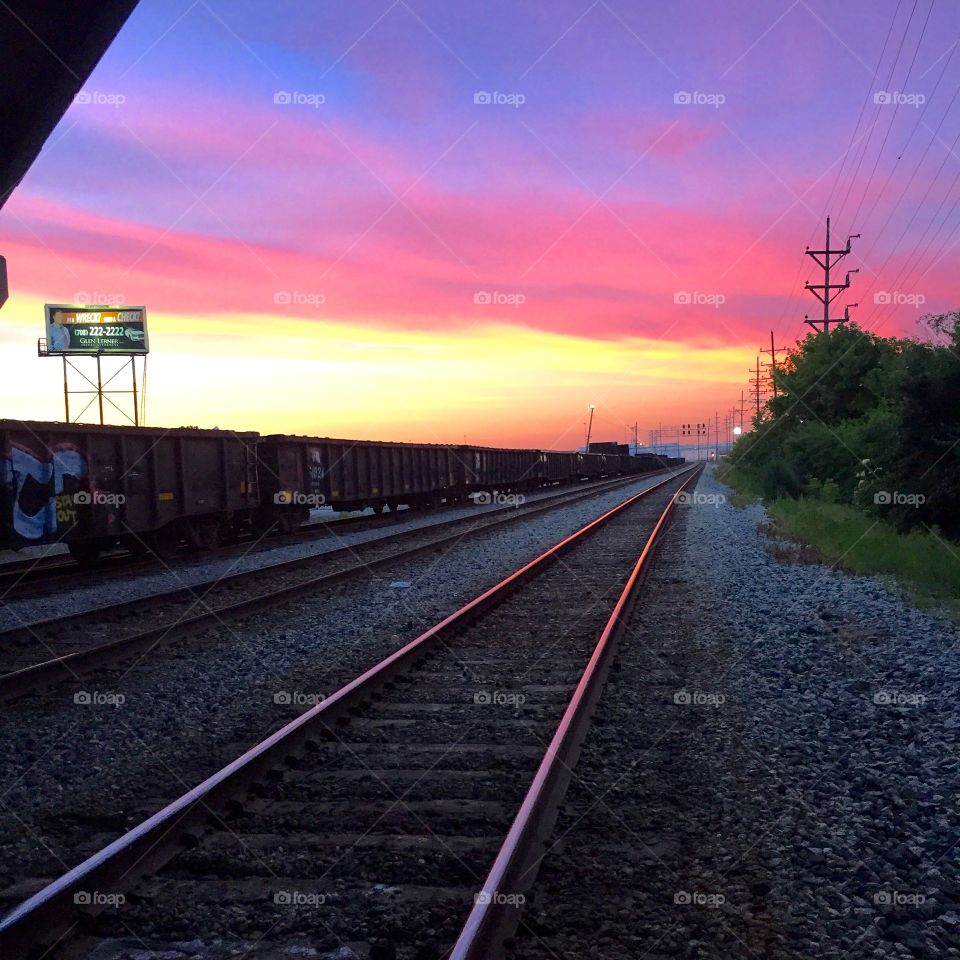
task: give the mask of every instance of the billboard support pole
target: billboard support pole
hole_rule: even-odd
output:
[[[136,371],[136,355],[126,355],[124,363],[104,380],[101,355],[95,355],[97,369],[95,380],[85,374],[70,356],[63,354],[61,358],[63,366],[65,423],[71,423],[70,396],[87,395],[89,399],[76,416],[75,422],[80,423],[87,411],[97,401],[100,425],[105,425],[105,401],[134,426],[140,426],[144,420],[141,407],[145,399],[145,392],[138,383]],[[118,389],[110,384],[125,372],[128,362],[131,368],[132,389]],[[125,407],[112,400],[114,394],[132,397],[132,416]],[[75,384],[71,388],[70,377],[71,370],[87,384],[90,389],[77,389]],[[38,346],[39,356],[53,356],[47,351],[45,341],[41,340]]]
[[[132,375],[133,404],[134,416],[134,425],[138,427],[140,425],[139,420],[138,394],[137,390],[136,367],[135,359],[132,355],[130,359]]]
[[[97,370],[97,389],[100,425],[104,425],[103,396],[103,390],[101,370],[101,356],[98,352],[96,356]]]
[[[63,381],[64,391],[65,413],[65,422],[70,424],[69,395],[67,363],[66,354],[62,356],[63,366]]]

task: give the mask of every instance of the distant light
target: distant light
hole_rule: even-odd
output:
[[[733,435],[738,436],[742,434],[742,427],[736,425],[733,429]]]

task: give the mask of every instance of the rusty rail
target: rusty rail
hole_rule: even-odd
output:
[[[503,943],[516,931],[524,903],[522,895],[531,887],[544,852],[543,845],[551,832],[557,809],[565,793],[593,710],[604,684],[608,669],[658,541],[675,508],[676,499],[672,497],[649,537],[616,604],[516,816],[453,949],[447,960],[490,960],[504,956]],[[699,470],[682,484],[681,491],[696,480]]]

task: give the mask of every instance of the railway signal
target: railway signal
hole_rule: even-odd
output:
[[[697,460],[700,460],[700,438],[707,435],[707,423],[686,423],[681,425],[681,436],[695,436],[697,447]]]

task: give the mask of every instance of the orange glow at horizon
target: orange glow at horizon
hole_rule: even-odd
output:
[[[695,346],[636,338],[598,340],[541,331],[510,323],[487,323],[449,332],[397,330],[371,322],[306,321],[266,315],[196,317],[151,313],[147,304],[152,352],[148,362],[147,423],[165,426],[191,425],[351,438],[493,445],[571,449],[583,443],[583,423],[589,403],[596,404],[593,439],[626,441],[633,423],[639,422],[641,441],[658,421],[677,418],[676,409],[690,409],[684,418],[704,419],[714,413],[707,405],[719,386],[739,385],[743,378],[743,350],[738,346]],[[61,363],[36,357],[36,338],[43,335],[42,302],[19,297],[5,306],[1,340],[13,403],[1,412],[4,417],[60,420],[63,416]],[[120,363],[103,361],[106,376]],[[123,420],[114,410],[111,423]]]

